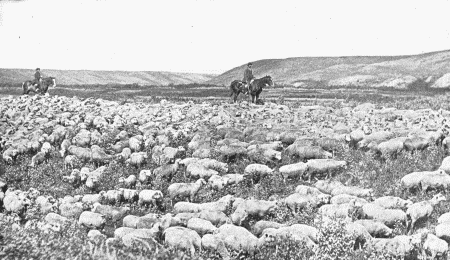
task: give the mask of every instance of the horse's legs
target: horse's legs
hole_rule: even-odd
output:
[[[251,96],[252,102],[253,103],[255,103],[255,95],[252,94]]]

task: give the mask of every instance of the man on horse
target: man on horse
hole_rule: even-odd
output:
[[[40,72],[40,68],[36,68],[36,73],[35,71],[33,85],[37,85],[37,88],[41,89],[41,83],[42,79],[41,79],[42,77]]]
[[[248,95],[249,91],[250,84],[251,84],[254,79],[252,68],[252,62],[248,63],[247,67],[244,73],[244,77],[243,81],[246,82],[246,90],[245,94]]]

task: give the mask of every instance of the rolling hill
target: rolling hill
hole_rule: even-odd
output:
[[[379,87],[407,88],[418,84],[441,88],[445,88],[450,86],[450,74],[444,75],[450,72],[450,50],[422,54],[418,55],[400,56],[388,56],[372,57],[368,56],[338,57],[305,57],[281,59],[273,59],[261,60],[253,62],[253,69],[254,75],[258,78],[267,75],[271,75],[276,84],[286,84],[301,87],[312,87],[322,84],[333,86]],[[229,85],[234,79],[242,79],[246,64],[232,69],[208,81],[206,83],[221,85]]]
[[[43,76],[54,76],[57,80],[57,84],[71,85],[74,84],[131,84],[136,83],[142,85],[161,85],[178,84],[203,83],[213,78],[216,75],[206,74],[185,73],[167,72],[139,71],[101,71],[79,70],[43,70],[42,72]],[[0,83],[20,83],[26,80],[32,80],[35,71],[28,69],[0,69]]]

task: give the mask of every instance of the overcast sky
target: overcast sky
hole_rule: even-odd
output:
[[[322,0],[298,1],[188,0],[143,1],[85,0],[52,0],[0,1],[0,68],[57,69],[118,70],[169,71],[183,72],[220,73],[250,61],[265,59],[309,56],[404,55],[450,49],[450,1],[438,0],[429,1],[401,0]]]

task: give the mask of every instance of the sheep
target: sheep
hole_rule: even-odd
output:
[[[75,203],[64,203],[59,206],[59,210],[61,215],[68,218],[78,218],[83,211],[83,207],[82,203],[78,202],[73,202]]]
[[[201,245],[201,239],[199,235],[194,231],[190,229],[181,227],[169,227],[164,231],[163,235],[164,239],[164,243],[171,246],[180,248],[190,250],[192,256],[195,252],[195,248],[198,248],[200,252],[202,250]]]
[[[225,243],[226,247],[231,249],[235,251],[239,251],[241,250],[245,252],[253,253],[258,248],[260,244],[257,238],[249,231],[243,227],[236,226],[231,224],[224,224],[215,231],[213,235]]]
[[[137,180],[136,176],[134,175],[130,175],[126,178],[122,177],[119,178],[119,183],[123,185],[125,187],[130,188],[135,187]]]
[[[386,158],[398,155],[400,152],[404,150],[404,143],[407,138],[405,137],[397,137],[399,138],[395,138],[385,141],[382,142],[377,145],[376,143],[372,143],[370,144],[375,144],[372,148],[371,150],[375,152],[377,154],[382,156]]]
[[[201,236],[202,236],[209,233],[211,234],[217,229],[210,221],[199,218],[192,218],[188,220],[187,224],[187,228],[191,229],[195,231]]]
[[[118,203],[123,200],[123,195],[124,191],[122,190],[109,190],[105,192],[103,191],[104,196],[104,200],[109,203]]]
[[[119,191],[123,191],[123,198],[124,200],[130,202],[128,203],[133,203],[133,202],[138,200],[139,196],[139,191],[133,189],[129,189],[119,188]]]
[[[242,174],[226,174],[221,177],[226,180],[227,184],[227,185],[238,184],[244,180],[244,175]]]
[[[245,200],[243,203],[239,204],[234,212],[231,216],[232,222],[237,225],[242,225],[245,220],[247,220],[247,217],[252,216],[261,218],[270,213],[275,212],[278,207],[276,201],[254,200]]]
[[[86,161],[90,161],[92,157],[92,153],[90,149],[91,148],[85,148],[72,145],[68,147],[68,153],[74,155],[81,160]]]
[[[16,158],[18,154],[19,156],[19,150],[15,149],[11,147],[10,147],[4,151],[2,155],[4,161],[8,163],[12,163]]]
[[[114,158],[114,156],[106,154],[106,152],[100,147],[96,145],[92,145],[91,148],[91,160],[97,165],[106,163],[110,161]]]
[[[374,142],[378,144],[393,138],[393,133],[388,131],[377,131],[379,132],[374,132],[368,135],[365,135],[363,139],[357,144],[357,148],[366,148],[370,143]]]
[[[69,221],[67,218],[55,213],[51,212],[47,214],[44,219],[47,223],[52,224],[57,224],[61,225]]]
[[[318,211],[319,213],[322,217],[335,218],[348,218],[350,213],[355,209],[355,205],[351,203],[346,203],[342,204],[326,204],[321,206]]]
[[[214,159],[206,158],[196,161],[208,169],[210,169],[215,170],[219,172],[224,173],[228,172],[228,165],[225,163],[220,162]]]
[[[150,204],[154,206],[160,206],[161,201],[162,203],[163,196],[162,192],[158,190],[143,190],[139,192],[139,196],[138,205],[141,206],[145,204]]]
[[[156,228],[152,228],[148,229],[148,228],[137,229],[127,234],[122,237],[122,242],[125,246],[132,247],[135,242],[136,241],[143,242],[147,246],[149,241],[152,244],[157,244],[157,241],[154,239],[159,236],[160,232],[159,228],[154,227]]]
[[[137,228],[137,222],[138,222],[140,217],[132,215],[128,215],[124,217],[122,221],[122,226],[125,228],[133,228],[133,229]]]
[[[448,174],[450,174],[450,156],[448,156],[444,158],[439,169],[443,170]]]
[[[88,176],[85,183],[86,187],[87,188],[92,191],[95,191],[99,186],[99,177],[95,175]]]
[[[121,160],[125,161],[130,158],[130,157],[132,153],[131,149],[127,147],[123,148],[122,150],[118,156]]]
[[[53,150],[53,148],[49,142],[44,142],[42,145],[40,152],[41,152],[47,155]]]
[[[44,162],[47,160],[47,154],[43,152],[38,152],[37,154],[32,157],[31,162],[28,166],[29,167],[35,167],[35,166]]]
[[[410,152],[417,150],[423,150],[429,147],[430,143],[428,140],[422,137],[417,137],[417,136],[415,137],[411,137],[407,138],[404,142],[404,147],[406,151],[412,151]]]
[[[74,155],[67,155],[64,159],[64,169],[67,169],[70,165],[70,169],[71,168],[73,169],[75,164],[78,162],[78,158]]]
[[[349,202],[354,201],[357,203],[362,205],[368,203],[368,201],[362,198],[357,197],[352,195],[344,194],[334,195],[330,200],[330,203],[333,204],[340,204],[351,203]]]
[[[415,188],[419,188],[420,186],[421,180],[425,177],[423,176],[429,175],[434,173],[434,171],[423,171],[421,172],[413,172],[406,175],[402,177],[400,181],[403,188],[407,190],[411,190]]]
[[[72,143],[77,146],[82,147],[87,147],[90,145],[90,141],[91,137],[90,138],[91,133],[87,130],[85,129],[81,129],[72,139]]]
[[[186,168],[186,172],[189,176],[196,177],[200,178],[207,179],[214,175],[218,175],[219,174],[217,171],[210,169],[208,169],[204,166],[198,163],[190,163]]]
[[[283,202],[287,204],[288,207],[292,209],[296,212],[300,209],[301,209],[309,205],[313,207],[317,207],[322,205],[324,204],[328,204],[330,200],[330,195],[324,194],[317,195],[293,193],[285,198]]]
[[[303,185],[299,185],[295,188],[295,192],[302,195],[322,195],[323,193],[318,189],[314,187]]]
[[[130,158],[125,161],[126,163],[127,164],[132,165],[138,167],[145,163],[145,161],[148,157],[147,153],[145,152],[135,152],[130,155]]]
[[[104,198],[104,196],[105,192],[103,191],[98,194],[85,194],[82,198],[81,202],[90,206],[91,206],[96,203],[100,203]]]
[[[274,170],[265,165],[261,164],[249,164],[251,165],[247,165],[244,171],[244,176],[259,176],[259,178],[261,178],[267,175],[273,174]]]
[[[98,213],[103,215],[104,216],[108,219],[113,219],[111,220],[116,221],[122,218],[126,215],[127,215],[131,208],[127,207],[116,207],[108,205],[103,205],[99,203],[95,203],[92,212]]]
[[[210,221],[213,225],[218,226],[220,226],[226,223],[231,223],[231,221],[223,212],[215,210],[202,209],[202,211],[198,213],[192,213],[194,214],[198,214],[197,217],[202,219]]]
[[[141,170],[139,173],[139,174],[138,178],[141,184],[147,184],[150,179],[152,175],[152,171],[150,170]]]
[[[142,150],[143,142],[143,136],[141,135],[137,135],[132,137],[129,139],[129,146],[132,151],[136,152],[140,152]]]
[[[69,139],[64,139],[61,144],[60,147],[61,148],[60,153],[61,157],[64,157],[69,147],[72,145]]]
[[[331,153],[324,150],[321,147],[317,146],[302,146],[294,143],[286,148],[284,152],[288,157],[292,157],[292,156],[296,157],[301,161],[311,159],[328,159],[332,158],[332,154]]]
[[[222,190],[228,183],[228,179],[218,175],[212,175],[208,180],[208,182],[213,189],[218,190]]]
[[[327,178],[331,178],[331,172],[334,171],[338,170],[340,168],[346,167],[347,164],[346,161],[340,161],[332,159],[311,159],[313,160],[308,160],[307,164],[306,162],[307,168],[308,179],[310,183],[311,181],[312,175],[315,174],[328,173]]]
[[[305,163],[301,162],[293,164],[285,165],[279,168],[279,171],[280,173],[283,177],[285,183],[288,177],[301,176],[307,171],[308,167],[309,166]]]
[[[401,210],[397,209],[385,209],[375,204],[371,203],[368,203],[361,206],[361,216],[365,219],[371,219],[379,221],[383,223],[387,226],[392,228],[397,221],[404,224],[407,222],[407,216],[405,212]]]
[[[119,141],[115,143],[115,144],[110,147],[110,149],[116,153],[121,153],[124,149],[129,147],[129,143],[128,140],[123,140],[125,141]],[[130,150],[131,152],[131,149]]]
[[[285,224],[281,224],[276,222],[270,221],[260,220],[253,225],[252,229],[252,233],[256,236],[260,236],[263,232],[265,229],[270,228],[278,229],[279,228],[285,226]]]
[[[177,213],[187,212],[190,213],[197,213],[201,211],[202,210],[200,204],[196,203],[194,203],[181,201],[176,203],[175,204],[173,207],[174,212]]]
[[[281,152],[271,149],[266,149],[256,148],[258,149],[253,149],[248,152],[248,157],[253,161],[257,163],[269,163],[274,162],[281,161]]]
[[[277,229],[269,228],[263,231],[261,237],[265,237],[274,236],[278,238],[287,238],[289,237],[293,239],[298,241],[302,241],[306,242],[308,248],[314,247],[318,241],[318,237],[319,231],[317,228],[302,224],[296,224],[289,226],[282,226]]]
[[[427,237],[423,245],[423,248],[426,254],[431,254],[431,259],[443,258],[444,260],[447,256],[448,250],[448,243],[444,240],[440,239],[436,236],[433,234],[427,234]],[[426,260],[429,257],[427,256]]]
[[[447,190],[447,189],[450,185],[450,175],[446,174],[444,170],[440,169],[430,174],[423,176],[420,181],[420,185],[423,192],[425,192],[430,188],[436,189],[438,188],[442,188],[443,190]]]
[[[431,200],[423,201],[410,205],[407,210],[406,213],[408,221],[407,229],[409,233],[412,233],[414,229],[416,222],[421,219],[426,219],[430,217],[433,211],[434,207],[434,206],[438,205],[441,201],[446,201],[446,197],[441,194],[436,194]]]
[[[331,195],[335,196],[341,194],[346,194],[356,196],[358,197],[371,199],[373,196],[373,189],[368,189],[355,186],[340,186],[342,187],[337,187],[331,191]]]
[[[203,249],[205,249],[213,251],[218,252],[221,257],[225,260],[229,260],[230,259],[230,255],[227,249],[223,240],[214,235],[208,234],[207,234],[203,236],[201,241]]]
[[[78,222],[81,225],[87,226],[89,228],[96,228],[101,229],[104,227],[106,223],[106,219],[104,215],[98,213],[87,211],[85,211],[80,214]]]
[[[178,170],[179,166],[180,159],[176,159],[174,164],[168,164],[161,166],[160,166],[153,170],[153,174],[154,176],[163,177],[168,181],[170,182]]]
[[[390,196],[383,196],[385,197],[380,197],[374,200],[373,203],[382,207],[386,209],[399,209],[406,208],[412,204],[412,201],[410,200],[404,200],[398,197]]]
[[[392,235],[393,230],[388,227],[384,224],[380,222],[372,220],[356,220],[355,223],[364,226],[364,228],[368,231],[371,236],[376,237],[388,237]]]
[[[167,190],[172,203],[174,198],[177,196],[184,197],[188,197],[191,202],[194,200],[195,196],[200,188],[204,185],[206,184],[205,180],[201,178],[194,183],[174,183],[169,186]]]
[[[96,241],[100,240],[101,239],[106,239],[107,237],[99,231],[94,229],[93,229],[89,231],[87,235],[88,239],[93,242]]]

